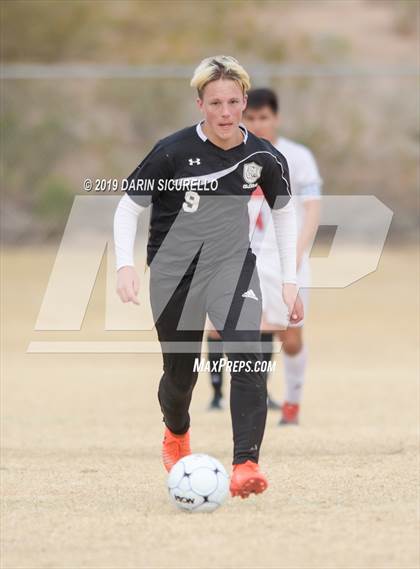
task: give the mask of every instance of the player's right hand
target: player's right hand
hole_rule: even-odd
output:
[[[134,267],[132,266],[123,266],[118,270],[117,275],[117,293],[124,304],[128,302],[133,302],[134,304],[139,305],[139,301],[137,297],[139,289],[139,278]]]

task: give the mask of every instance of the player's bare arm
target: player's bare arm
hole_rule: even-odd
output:
[[[321,201],[318,199],[312,199],[303,201],[303,225],[298,237],[297,248],[297,269],[299,270],[305,252],[308,251],[312,244],[319,225],[320,213],[320,207]]]

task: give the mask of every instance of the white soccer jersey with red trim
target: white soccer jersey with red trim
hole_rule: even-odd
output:
[[[321,198],[322,180],[319,173],[317,165],[312,153],[307,147],[285,138],[280,137],[274,146],[286,157],[288,163],[291,187],[297,218],[298,229],[302,227],[303,217],[303,201]],[[278,250],[271,215],[271,211],[265,199],[262,190],[258,187],[253,193],[248,206],[250,221],[250,239],[253,252],[258,253],[264,242],[264,251]]]

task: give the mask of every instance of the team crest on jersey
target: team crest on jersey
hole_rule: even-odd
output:
[[[262,168],[263,167],[254,162],[250,162],[245,164],[244,163],[243,172],[243,177],[245,181],[249,184],[252,184],[256,182],[259,178],[261,174]]]

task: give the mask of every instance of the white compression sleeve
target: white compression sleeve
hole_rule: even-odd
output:
[[[283,283],[292,283],[296,284],[296,259],[297,237],[297,227],[295,210],[292,197],[287,204],[281,209],[272,210],[272,215],[278,250],[279,252]]]
[[[137,204],[126,193],[119,202],[114,217],[114,241],[116,261],[116,267],[117,271],[124,266],[134,266],[134,246],[137,229],[138,219],[139,214],[146,208]]]

